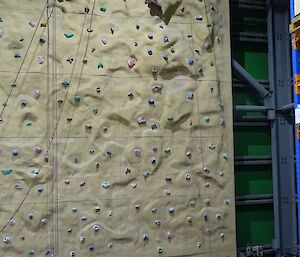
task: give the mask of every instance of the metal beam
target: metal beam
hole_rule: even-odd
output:
[[[287,121],[282,112],[273,112],[274,118],[271,122],[272,162],[273,191],[274,199],[273,205],[274,209],[274,231],[275,237],[273,241],[273,247],[276,252],[276,257],[286,256],[289,254],[297,254],[297,224],[296,217],[295,188],[294,137],[293,125]],[[272,107],[273,110],[277,110],[286,105],[292,103],[291,72],[290,43],[289,30],[289,1],[267,0],[267,7],[268,51],[268,65],[271,97],[265,98],[265,105]]]
[[[256,112],[263,112],[269,110],[270,108],[266,106],[262,106],[246,105],[235,105],[234,107],[235,111],[239,111]]]
[[[265,97],[271,94],[254,78],[235,60],[233,58],[232,65],[233,71],[235,74],[246,82],[254,89],[260,94],[260,96],[264,98]]]
[[[290,104],[283,105],[279,110],[283,112],[285,112],[289,111],[294,110],[294,103],[290,103]]]

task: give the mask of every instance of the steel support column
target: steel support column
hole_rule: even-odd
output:
[[[295,175],[294,152],[294,134],[293,123],[290,124],[280,112],[274,112],[274,118],[271,122],[272,160],[273,188],[273,194],[275,237],[273,243],[273,247],[276,252],[276,256],[287,256],[290,254],[297,254],[297,227],[296,212],[295,189]],[[293,102],[292,95],[290,45],[289,26],[289,1],[268,0],[267,4],[268,18],[268,54],[270,90],[271,96],[265,98],[265,105],[277,110],[284,106]]]

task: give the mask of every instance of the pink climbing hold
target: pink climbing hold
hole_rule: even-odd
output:
[[[37,57],[37,61],[39,64],[43,64],[44,63],[46,59],[45,56],[39,56]]]
[[[136,65],[137,61],[135,58],[130,58],[128,61],[128,67],[131,69]]]
[[[156,85],[152,87],[152,92],[155,93],[161,93],[162,87],[160,85]]]
[[[143,116],[142,116],[138,118],[137,121],[139,125],[146,125],[147,121],[145,117]]]
[[[37,154],[41,154],[42,150],[43,149],[37,146],[35,148],[35,153]]]
[[[15,185],[15,189],[20,190],[24,189],[23,188],[22,184],[18,183]]]
[[[34,21],[30,21],[29,24],[31,27],[35,27],[36,26],[36,22]]]

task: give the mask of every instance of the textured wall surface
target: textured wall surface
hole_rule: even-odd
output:
[[[0,184],[1,188],[0,201],[0,257],[28,256],[122,256],[127,257],[164,256],[235,257],[235,229],[230,52],[229,41],[229,1],[205,0],[101,0],[62,0],[58,1],[26,0],[0,0],[0,102],[1,106],[0,135]]]

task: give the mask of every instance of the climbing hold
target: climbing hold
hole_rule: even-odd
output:
[[[15,186],[15,189],[18,190],[22,190],[23,189],[23,185],[19,183],[18,182]]]
[[[14,54],[15,59],[16,58],[20,58],[21,57],[20,52],[19,54],[18,52]]]
[[[168,116],[167,120],[169,121],[173,121],[174,119],[174,117],[172,116]]]
[[[13,148],[12,153],[13,156],[17,156],[19,154],[19,150],[18,149],[14,149]]]
[[[150,33],[149,32],[148,37],[151,41],[153,39],[153,35],[154,34]]]
[[[160,245],[157,249],[158,253],[161,254],[163,253],[163,249]]]
[[[67,32],[63,34],[65,35],[64,36],[67,38],[71,38],[75,35],[71,32]]]
[[[150,49],[149,48],[147,52],[149,53],[147,54],[151,56],[153,53],[154,52]]]
[[[197,15],[196,17],[195,15],[195,18],[197,21],[201,21],[202,20],[202,16],[201,15]]]
[[[22,107],[26,107],[27,103],[27,100],[23,99],[25,100],[21,100],[21,104],[20,102],[21,106]]]
[[[89,246],[89,251],[94,251],[94,246],[90,245],[92,246]]]
[[[70,233],[72,233],[73,229],[72,228],[68,228],[67,232]]]
[[[79,240],[83,245],[85,242],[86,237],[81,235],[79,238]]]
[[[28,219],[31,220],[33,220],[34,215],[31,213],[28,214]]]
[[[139,30],[140,28],[140,26],[138,25],[136,25],[136,29]]]
[[[148,241],[149,239],[149,235],[145,234],[143,236],[143,241]]]
[[[192,91],[187,91],[186,95],[189,100],[192,100],[194,96]]]
[[[157,208],[152,208],[151,211],[154,215],[155,214],[157,213]]]
[[[30,127],[32,125],[32,121],[30,120],[29,120],[25,122],[25,126],[28,127]]]
[[[155,100],[153,99],[149,99],[148,101],[149,105],[154,105],[155,104]]]
[[[34,90],[34,96],[37,100],[39,98],[41,94],[39,89],[35,89],[37,90]]]
[[[220,117],[219,122],[221,126],[224,126],[225,124],[225,118],[224,117]]]
[[[134,149],[134,154],[136,157],[140,157],[141,155],[141,150],[139,149]]]
[[[29,24],[31,27],[35,27],[36,26],[36,22],[34,21],[30,21]]]
[[[160,85],[156,85],[152,87],[152,92],[153,94],[157,93],[161,93],[162,87]]]
[[[198,242],[197,243],[197,247],[200,248],[201,248],[202,244],[200,241]]]
[[[7,244],[11,242],[11,238],[9,236],[5,236],[3,239],[3,242]]]
[[[102,68],[100,69],[104,68],[104,66],[100,61],[97,65],[97,68],[99,69]]]
[[[143,116],[142,116],[137,119],[137,123],[140,125],[146,125],[147,121],[145,117]]]
[[[169,41],[169,40],[168,36],[164,36],[163,41],[164,43],[168,43]]]
[[[172,179],[171,176],[167,176],[166,175],[165,180],[169,182],[173,180]]]
[[[40,44],[44,44],[46,41],[45,37],[42,36],[39,40]]]
[[[193,65],[194,63],[193,59],[189,58],[188,57],[187,62],[189,65]]]
[[[209,123],[210,119],[210,118],[206,116],[205,118],[204,116],[204,121],[205,123]]]
[[[49,221],[45,218],[44,217],[41,221],[42,224],[46,225],[48,222]]]
[[[79,103],[81,99],[81,97],[77,95],[73,97],[75,98],[74,99],[76,103]]]
[[[185,176],[186,181],[187,180],[190,180],[191,178],[191,176],[188,172]]]
[[[170,190],[166,189],[165,188],[164,192],[166,196],[170,196],[171,194]]]
[[[165,150],[165,154],[166,152],[167,154],[171,153],[171,149],[172,148],[169,147],[165,148],[164,152]]]
[[[104,38],[100,41],[105,45],[106,45],[108,41],[106,38]]]
[[[128,61],[128,67],[131,69],[136,65],[137,61],[135,58],[131,57]]]
[[[204,213],[203,220],[207,222],[208,220],[208,216],[209,215],[205,214]]]
[[[11,174],[13,171],[13,169],[3,169],[1,170],[2,174],[7,175]]]
[[[192,221],[192,217],[189,216],[188,218],[187,216],[187,220],[190,224]]]
[[[74,257],[75,255],[75,251],[71,251],[70,254],[71,257]]]
[[[191,152],[187,152],[186,155],[188,158],[191,158],[192,155]]]
[[[41,193],[42,191],[43,193],[43,189],[44,188],[41,187],[37,188],[37,192]]]
[[[80,219],[82,221],[87,221],[87,217],[85,216],[81,216]]]
[[[44,63],[46,59],[45,56],[38,56],[37,59],[38,64],[43,64]]]
[[[95,106],[92,110],[92,111],[94,114],[94,115],[98,114],[98,108],[96,107]]]
[[[144,174],[143,175],[145,178],[149,176],[151,174],[147,171],[146,171],[142,173]]]
[[[62,85],[65,89],[68,87],[69,87],[70,83],[68,80],[65,80],[61,83]]]
[[[42,148],[38,146],[36,146],[35,145],[34,150],[36,154],[41,154],[42,152]]]
[[[100,228],[100,226],[96,224],[94,225],[93,226],[93,230],[96,232],[98,232]]]
[[[100,212],[101,208],[98,206],[95,207],[95,211],[96,213]]]
[[[110,183],[106,180],[102,182],[102,187],[106,189],[108,189],[110,187]]]
[[[169,58],[167,53],[164,53],[163,56],[163,58],[167,63]]]
[[[38,175],[39,171],[40,170],[36,168],[32,168],[31,170],[31,174],[36,175]]]
[[[101,12],[106,12],[107,8],[105,6],[101,6],[100,9]]]
[[[171,208],[168,208],[168,212],[171,214],[175,212],[175,209],[173,207],[169,207]]]
[[[137,183],[133,183],[131,184],[132,188],[136,188],[137,187]]]
[[[151,158],[151,162],[153,165],[156,164],[156,159],[157,158],[153,157]]]
[[[154,130],[158,128],[157,124],[156,123],[152,123],[151,125],[151,129]]]
[[[222,219],[222,215],[219,213],[216,214],[216,219],[219,220],[221,220]]]
[[[161,223],[160,220],[156,220],[155,223],[158,227]]]
[[[35,251],[33,250],[29,250],[28,252],[28,256],[29,255],[31,256],[35,254]]]

